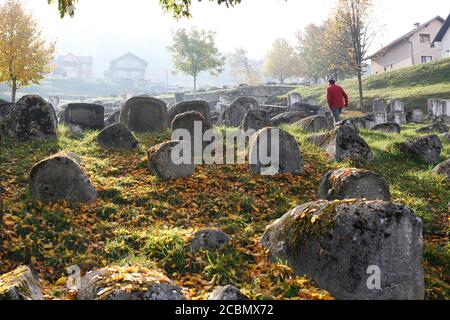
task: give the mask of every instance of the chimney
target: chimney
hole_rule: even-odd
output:
[[[415,23],[414,25],[415,29],[419,28],[420,24],[421,23]]]

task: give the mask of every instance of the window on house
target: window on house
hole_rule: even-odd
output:
[[[420,34],[420,43],[431,43],[431,35],[429,34]]]
[[[422,56],[421,58],[421,62],[423,63],[427,63],[432,61],[432,56]]]

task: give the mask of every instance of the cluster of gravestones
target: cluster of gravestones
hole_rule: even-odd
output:
[[[420,219],[406,206],[391,203],[389,187],[384,178],[372,172],[353,168],[329,172],[323,179],[318,192],[322,200],[299,206],[268,227],[261,242],[269,251],[272,258],[287,261],[298,274],[306,274],[339,299],[422,299],[424,292],[421,239],[422,227]],[[258,131],[250,138],[249,149],[251,155],[275,129],[279,135],[279,174],[304,174],[304,162],[300,148],[294,137],[275,125],[294,123],[307,132],[326,132],[311,136],[307,141],[322,148],[332,161],[351,160],[366,163],[374,159],[369,146],[359,134],[358,128],[363,127],[363,121],[351,120],[335,124],[328,115],[310,114],[314,108],[303,102],[296,102],[289,108],[261,106],[250,98],[241,97],[223,110],[218,121],[222,125]],[[173,106],[168,110],[164,102],[150,97],[133,97],[126,102],[115,122],[104,129],[104,111],[101,106],[76,104],[68,105],[60,120],[75,130],[102,129],[98,136],[98,143],[105,148],[133,149],[139,145],[132,131],[163,133],[169,126],[172,130],[183,129],[193,133],[195,122],[202,122],[204,130],[212,126],[209,104],[203,101],[184,101]],[[97,193],[83,169],[80,157],[70,153],[60,153],[41,161],[32,168],[29,184],[30,194],[33,198],[45,201],[66,200],[76,202],[88,202],[96,199]],[[164,179],[188,177],[194,173],[195,164],[174,165],[171,157],[172,151],[189,141],[168,141],[149,149],[148,164],[150,172]],[[29,97],[8,108],[15,111],[8,112],[5,119],[22,123],[27,120],[39,124],[44,122],[40,117],[53,119],[56,128],[55,112],[44,102],[36,97]],[[398,146],[400,150],[429,162],[438,162],[443,146],[438,136],[431,135],[408,140]],[[194,252],[203,247],[220,247],[230,241],[229,237],[217,230],[203,230],[195,236],[190,246]],[[141,298],[183,299],[175,287],[160,288],[148,285],[149,293]],[[221,299],[228,297],[245,298],[235,287],[221,287],[211,296]],[[262,163],[250,164],[251,173],[262,174],[266,168]],[[436,166],[435,172],[449,174],[449,161]],[[29,117],[29,113],[22,111],[27,104],[30,110],[46,110],[37,117]],[[10,290],[10,295],[21,296],[20,286]],[[21,126],[8,125],[9,130],[20,132]],[[374,283],[369,283],[370,270],[375,270]],[[25,283],[31,281],[26,269],[22,278]],[[376,270],[381,270],[380,281],[376,281]],[[113,297],[128,298],[118,291]]]

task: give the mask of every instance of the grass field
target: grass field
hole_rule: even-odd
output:
[[[135,264],[162,269],[181,286],[189,299],[202,299],[218,285],[234,284],[253,299],[330,299],[329,294],[317,288],[307,278],[294,276],[291,269],[282,263],[273,263],[268,260],[266,251],[258,243],[267,225],[297,205],[317,200],[316,193],[321,179],[328,170],[353,166],[352,163],[328,163],[323,152],[305,141],[307,135],[294,126],[285,126],[299,141],[306,164],[305,176],[253,177],[244,166],[200,166],[193,177],[170,182],[163,182],[149,175],[146,165],[146,152],[149,147],[169,139],[169,133],[161,135],[137,135],[143,147],[133,152],[104,151],[96,143],[96,132],[72,133],[61,126],[58,141],[17,145],[6,140],[0,160],[1,170],[6,188],[4,226],[0,244],[0,274],[11,270],[21,264],[31,265],[42,278],[47,299],[68,297],[65,289],[65,267],[76,264],[86,271],[108,265],[126,265]],[[428,299],[450,299],[449,273],[450,247],[448,239],[449,225],[447,204],[450,200],[450,185],[444,178],[431,173],[432,165],[402,155],[392,147],[394,143],[416,135],[414,131],[418,125],[406,125],[401,135],[365,131],[361,133],[373,149],[376,160],[366,168],[384,175],[390,184],[394,202],[410,206],[424,221],[424,264],[426,280],[426,294]],[[30,200],[27,189],[29,171],[34,163],[61,150],[72,151],[82,157],[83,166],[99,192],[99,197],[94,203],[82,205],[63,202],[46,204]],[[188,245],[193,233],[204,228],[220,228],[232,237],[231,245],[215,252],[190,253]],[[450,158],[450,143],[445,143],[442,160]]]
[[[426,111],[427,101],[430,98],[435,98],[450,99],[450,58],[449,58],[421,65],[388,72],[381,74],[363,77],[363,84],[365,99],[365,106],[370,112],[372,105],[372,99],[383,98],[387,100],[394,99],[399,99],[403,100],[407,109],[420,108]],[[295,90],[300,93],[303,97],[317,99],[322,105],[326,105],[325,96],[326,85],[316,85],[312,86],[303,86]],[[341,81],[339,85],[343,86],[349,95],[351,108],[356,108],[358,101],[358,85],[355,79]]]

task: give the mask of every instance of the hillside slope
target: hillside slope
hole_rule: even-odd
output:
[[[371,111],[372,100],[377,98],[392,99],[400,99],[404,101],[407,109],[420,108],[425,111],[428,98],[437,98],[450,99],[450,59],[444,59],[442,60],[418,66],[411,67],[380,74],[364,77],[363,82],[365,98],[366,111]],[[326,84],[321,85],[307,86],[303,86],[295,90],[307,98],[316,98],[321,104],[325,105],[325,94]],[[341,81],[339,84],[343,86],[350,96],[350,108],[356,108],[358,101],[358,87],[356,79]]]

